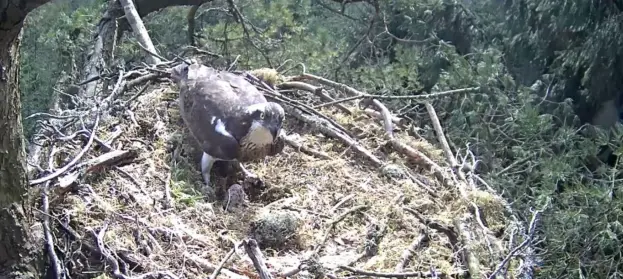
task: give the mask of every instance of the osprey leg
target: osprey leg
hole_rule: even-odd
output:
[[[201,171],[206,187],[210,187],[210,172],[214,163],[217,159],[213,157],[204,152],[202,156],[201,163]]]

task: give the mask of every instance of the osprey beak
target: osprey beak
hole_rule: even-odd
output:
[[[276,140],[280,129],[281,128],[280,125],[279,125],[274,124],[269,126],[269,130],[273,138],[273,140]]]

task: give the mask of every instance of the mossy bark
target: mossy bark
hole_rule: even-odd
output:
[[[28,12],[47,1],[42,0],[0,1],[0,14],[5,15],[0,18],[0,278],[42,278],[44,273],[45,261],[43,245],[43,233],[40,225],[34,218],[33,209],[35,195],[28,186],[26,162],[26,155],[21,115],[21,107],[19,89],[19,51],[22,27],[25,16]]]

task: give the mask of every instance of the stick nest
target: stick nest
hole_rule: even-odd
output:
[[[454,181],[442,150],[425,141],[409,135],[407,125],[394,125],[392,139],[388,140],[382,119],[361,109],[352,101],[324,107],[312,113],[291,100],[313,106],[321,103],[322,97],[301,90],[286,92],[271,91],[272,97],[289,99],[285,127],[289,143],[280,155],[244,165],[261,178],[267,187],[260,189],[247,185],[227,163],[218,161],[213,171],[217,187],[216,201],[207,201],[198,191],[202,183],[198,163],[201,153],[183,125],[177,105],[177,88],[158,72],[150,73],[154,82],[138,84],[141,90],[135,90],[129,78],[116,89],[118,93],[96,129],[94,142],[77,164],[56,178],[48,180],[50,226],[59,261],[58,265],[74,278],[205,278],[218,272],[218,278],[258,278],[256,269],[247,252],[239,246],[241,239],[254,239],[259,246],[267,269],[273,277],[310,278],[321,275],[337,278],[349,274],[362,274],[374,277],[433,277],[465,276],[467,270],[490,274],[508,250],[505,230],[513,226],[503,201],[492,193]],[[90,133],[72,139],[52,142],[51,168],[59,168],[73,158],[85,145]],[[432,167],[394,147],[390,141],[397,141],[438,166]],[[242,207],[232,204],[230,185],[247,193]],[[358,147],[344,142],[343,138],[331,135],[331,131],[355,140]],[[340,90],[321,90],[337,99]],[[375,162],[360,151],[366,151],[380,162]],[[322,116],[334,120],[331,125]]]

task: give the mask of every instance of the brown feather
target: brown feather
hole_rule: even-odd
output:
[[[179,104],[182,117],[190,131],[205,153],[220,160],[237,160],[242,162],[264,157],[268,155],[276,155],[274,144],[270,144],[266,146],[257,146],[246,139],[253,120],[246,111],[248,106],[255,104],[267,102],[262,93],[254,86],[242,77],[232,73],[217,70],[198,64],[176,66],[173,71],[172,76],[177,81],[180,88]],[[277,138],[274,142],[279,145]],[[281,152],[283,147],[277,149]]]

